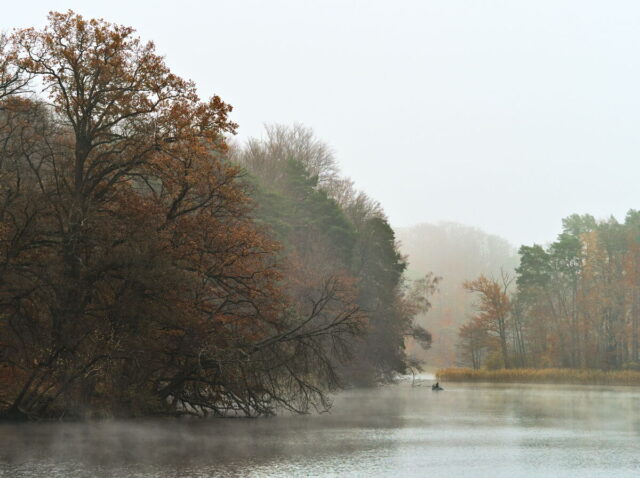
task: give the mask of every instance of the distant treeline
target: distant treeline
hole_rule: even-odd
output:
[[[0,38],[0,419],[167,414],[225,415],[270,415],[281,409],[300,412],[329,406],[326,393],[344,384],[372,384],[416,365],[406,354],[404,342],[409,335],[428,348],[431,334],[414,324],[414,316],[427,310],[438,279],[428,276],[408,287],[403,274],[407,266],[381,207],[340,175],[331,151],[304,127],[269,126],[265,138],[230,147],[227,140],[237,127],[228,118],[232,108],[216,96],[205,102],[197,96],[195,85],[172,74],[151,43],[142,43],[131,29],[99,20],[86,20],[72,12],[51,14],[44,30],[26,29]]]
[[[626,369],[640,369],[639,349],[640,321],[640,212],[630,209],[623,224],[612,218],[599,222],[589,215],[573,215],[563,221],[563,230],[555,242],[546,247],[537,245],[520,247],[520,264],[514,277],[507,273],[491,278],[482,275],[475,280],[465,282],[465,287],[477,297],[477,314],[460,329],[460,361],[474,368],[569,368],[615,370]]]
[[[406,228],[396,229],[402,252],[409,257],[408,278],[418,278],[430,271],[444,279],[438,285],[438,292],[433,298],[431,311],[426,315],[419,316],[416,321],[427,328],[433,335],[432,347],[427,350],[417,347],[409,339],[408,346],[412,354],[425,360],[430,367],[451,367],[457,363],[457,345],[459,328],[474,314],[474,296],[466,291],[463,285],[464,281],[482,274],[488,276],[500,274],[501,269],[508,272],[513,273],[518,264],[517,249],[501,237],[489,234],[477,228],[452,222],[442,222],[434,224],[421,224]]]

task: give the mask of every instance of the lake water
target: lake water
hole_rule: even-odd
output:
[[[48,423],[13,425],[0,425],[0,477],[137,477],[141,478],[194,477],[448,477],[640,477],[640,388],[538,385],[445,384],[445,392],[432,392],[425,381],[422,386],[412,387],[408,382],[369,390],[352,390],[337,396],[331,413],[304,417],[282,417],[266,419],[105,421],[89,423]]]

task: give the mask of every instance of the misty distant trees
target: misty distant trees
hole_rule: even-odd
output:
[[[26,418],[163,414],[230,415],[269,415],[283,409],[302,413],[329,405],[327,393],[354,378],[370,383],[406,370],[410,363],[403,340],[412,335],[428,345],[431,336],[412,322],[415,314],[428,308],[434,281],[422,281],[409,291],[402,276],[406,265],[380,206],[339,176],[331,151],[303,127],[269,127],[266,140],[251,141],[240,151],[228,151],[227,138],[237,127],[229,118],[231,107],[216,96],[202,102],[193,83],[173,74],[151,44],[140,41],[132,29],[99,20],[88,20],[71,12],[50,14],[45,29],[25,29],[0,39],[0,418]]]
[[[448,367],[460,362],[471,363],[468,359],[461,357],[465,352],[457,347],[459,329],[475,312],[475,299],[464,287],[464,282],[474,279],[481,275],[488,277],[500,277],[501,271],[514,275],[518,260],[516,249],[504,239],[470,226],[447,222],[435,224],[422,224],[407,228],[399,228],[397,233],[402,253],[407,255],[409,259],[408,277],[417,278],[430,271],[443,278],[438,285],[439,291],[433,298],[433,307],[428,316],[420,315],[417,321],[433,333],[433,346],[425,353],[409,341],[408,345],[413,354],[428,361],[430,365]]]
[[[514,366],[519,367],[547,367],[617,369],[639,369],[640,285],[640,213],[631,209],[622,224],[614,218],[599,222],[589,215],[573,215],[563,220],[563,230],[555,242],[546,247],[538,245],[522,246],[519,251],[521,259],[517,269],[516,288],[504,289],[500,280],[482,278],[491,288],[470,287],[479,301],[479,312],[460,331],[461,346],[469,364],[475,368],[485,365],[493,368]],[[501,299],[506,313],[486,309],[485,304],[493,295],[492,290],[501,288],[505,292]],[[502,319],[505,323],[506,337],[489,325]]]
[[[248,170],[254,183],[254,194],[257,204],[256,219],[270,228],[284,247],[282,254],[292,264],[293,277],[297,280],[317,281],[326,276],[342,276],[352,282],[355,303],[366,317],[365,333],[351,344],[351,360],[340,367],[340,374],[347,383],[370,384],[406,371],[418,363],[407,355],[404,342],[407,337],[416,338],[425,349],[431,345],[431,334],[413,322],[414,317],[430,308],[428,297],[434,293],[437,280],[428,275],[410,286],[405,279],[406,260],[399,251],[395,236],[380,205],[365,194],[355,190],[351,181],[341,176],[329,148],[315,137],[311,131],[299,125],[290,126],[267,126],[264,139],[251,139],[233,155]]]

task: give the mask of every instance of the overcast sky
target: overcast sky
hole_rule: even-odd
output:
[[[623,218],[628,208],[640,208],[640,1],[397,0],[393,1],[305,0],[120,1],[33,0],[4,4],[0,29],[44,25],[47,11],[72,9],[87,17],[98,17],[135,27],[144,39],[152,39],[175,72],[196,81],[203,97],[216,93],[235,107],[233,119],[240,124],[239,139],[262,135],[263,123],[304,123],[332,146],[345,174],[383,204],[394,227],[446,219],[476,226],[520,244],[552,240],[561,228],[561,218],[575,212]]]

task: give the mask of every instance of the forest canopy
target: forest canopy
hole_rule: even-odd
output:
[[[428,275],[410,286],[403,276],[407,265],[381,206],[342,177],[331,150],[303,126],[268,126],[265,137],[234,148],[228,142],[238,127],[230,118],[233,108],[216,95],[204,100],[197,95],[195,84],[172,73],[151,42],[143,42],[132,28],[68,13],[51,13],[44,29],[26,28],[0,38],[0,417],[9,419],[176,414],[227,416],[271,415],[282,409],[301,413],[330,406],[327,392],[348,384],[373,384],[418,365],[405,351],[405,338],[412,337],[428,348],[432,336],[413,322],[416,315],[427,310],[438,279]]]

